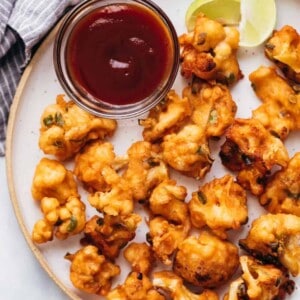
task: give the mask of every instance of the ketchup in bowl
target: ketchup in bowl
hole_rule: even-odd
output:
[[[68,22],[68,18],[62,26],[55,43],[54,56],[57,75],[65,90],[80,106],[97,115],[109,117],[123,118],[135,116],[148,110],[160,101],[171,87],[175,79],[178,68],[179,58],[178,42],[176,32],[167,16],[154,4],[150,1],[132,0],[117,1],[113,0],[85,1],[85,6]],[[91,3],[96,3],[95,7],[90,8]]]

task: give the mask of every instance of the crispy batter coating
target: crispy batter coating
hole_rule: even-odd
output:
[[[63,95],[58,95],[56,99],[56,104],[49,105],[44,111],[40,120],[40,131],[39,146],[44,153],[53,155],[60,160],[65,160],[72,157],[90,140],[103,139],[107,136],[111,136],[114,132],[116,130],[117,124],[115,120],[106,119],[93,116],[80,108],[72,101],[66,102],[64,99]]]
[[[161,145],[162,147],[163,160],[174,169],[187,176],[197,179],[203,178],[211,168],[213,161],[210,155],[210,150],[206,138],[203,134],[203,129],[194,124],[186,124],[179,132],[166,135]]]
[[[112,260],[116,259],[120,252],[120,250],[126,246],[128,242],[132,240],[135,236],[135,231],[138,225],[141,221],[141,217],[137,214],[133,214],[126,216],[112,216],[105,214],[103,218],[95,215],[85,224],[84,233],[84,238],[82,241],[83,244],[91,244],[97,247],[102,254],[106,257]]]
[[[109,186],[103,174],[102,170],[105,168],[112,168],[113,170],[117,170],[122,167],[127,163],[127,158],[116,157],[113,145],[109,142],[97,141],[93,142],[86,145],[81,152],[76,155],[75,160],[74,173],[78,179],[82,182],[87,190],[91,191],[106,191],[112,186]]]
[[[274,175],[268,183],[265,189],[265,191],[260,197],[260,202],[269,212],[274,213],[281,213],[294,214],[300,217],[300,172],[299,174],[300,166],[300,153],[296,153],[291,159],[288,164],[286,168],[275,173]]]
[[[130,263],[132,270],[138,273],[142,273],[148,275],[152,269],[155,262],[155,258],[153,254],[153,252],[150,246],[145,243],[141,243],[131,242],[125,249],[123,253],[126,260]]]
[[[51,197],[56,198],[59,202],[63,204],[69,197],[73,196],[78,197],[77,185],[74,179],[72,172],[66,169],[63,164],[58,161],[46,158],[42,158],[37,165],[35,171],[34,175],[31,189],[32,195],[35,200],[40,200],[45,197]]]
[[[191,120],[201,128],[203,129],[203,134],[207,138],[217,138],[222,136],[227,128],[232,124],[237,110],[237,106],[233,99],[229,90],[225,85],[217,84],[210,84],[201,80],[194,78],[191,85],[183,89],[183,96],[190,100],[193,110]]]
[[[165,180],[156,187],[153,191],[151,195],[149,200],[150,208],[151,212],[155,215],[159,215],[163,217],[169,221],[178,224],[183,224],[188,217],[189,219],[188,209],[187,204],[184,202],[187,195],[187,189],[183,186],[177,186],[175,180]]]
[[[189,218],[185,220],[185,224],[174,224],[159,216],[155,217],[149,221],[149,233],[147,233],[147,239],[150,244],[155,255],[163,264],[167,265],[171,265],[172,261],[172,256],[182,242],[187,236],[189,232],[190,228],[190,222]]]
[[[294,283],[289,278],[287,272],[276,267],[270,264],[264,265],[249,256],[240,256],[240,262],[243,274],[237,279],[230,284],[229,292],[225,295],[224,300],[237,300],[241,299],[254,300],[263,300],[284,299],[286,293],[290,294],[294,288]]]
[[[163,161],[161,155],[158,150],[156,146],[146,141],[138,141],[131,145],[127,152],[128,156],[128,165],[123,177],[128,183],[131,188],[133,195],[133,199],[136,201],[144,201],[149,198],[152,190],[157,185],[164,180],[169,178],[169,171],[166,165]]]
[[[210,228],[218,235],[223,238],[227,238],[226,230],[233,229],[238,229],[242,225],[246,223],[248,219],[248,214],[246,193],[240,185],[234,181],[234,178],[230,175],[226,175],[221,178],[217,178],[199,187],[198,191],[192,193],[192,197],[188,205],[190,213],[192,225],[198,228],[201,228],[207,225]]]
[[[145,274],[132,271],[127,277],[123,285],[118,285],[116,288],[109,292],[106,298],[109,300],[164,300],[165,297],[155,290],[149,278]]]
[[[179,41],[181,48],[181,72],[184,77],[190,78],[194,75],[205,80],[215,80],[227,84],[231,84],[243,77],[237,60],[236,53],[238,48],[239,38],[239,33],[237,29],[233,27],[227,27],[214,20],[208,18],[202,14],[199,14],[193,31],[182,35],[179,37]]]
[[[61,204],[56,198],[44,197],[41,201],[41,209],[44,215],[44,219],[40,220],[36,222],[33,229],[32,238],[35,243],[44,243],[53,239],[54,233],[57,239],[63,240],[67,238],[72,235],[80,233],[84,228],[86,220],[85,211],[85,205],[78,197],[70,196],[64,204]]]
[[[291,131],[300,129],[300,96],[284,78],[279,75],[273,67],[267,67],[261,66],[256,71],[252,72],[249,76],[253,88],[257,96],[264,103],[252,112],[253,117],[261,122],[267,130],[268,130],[274,135],[284,140],[285,140]]]
[[[203,290],[200,294],[196,294],[190,291],[184,284],[182,278],[170,271],[161,271],[153,273],[153,285],[164,290],[168,292],[173,300],[181,300],[185,299],[192,300],[218,300],[219,298],[216,292],[207,289]]]
[[[88,199],[89,203],[100,212],[110,215],[114,216],[121,215],[128,215],[132,213],[134,206],[133,193],[129,184],[125,179],[120,176],[111,168],[104,168],[102,171],[103,176],[105,177],[107,182],[111,187],[109,190],[104,192],[98,191],[93,194],[89,194]]]
[[[284,25],[280,30],[274,30],[272,36],[266,41],[265,46],[265,55],[279,67],[286,77],[296,82],[300,83],[300,36],[296,30],[296,29],[288,25]]]
[[[186,97],[180,98],[173,89],[167,95],[165,99],[156,106],[150,110],[149,114],[146,119],[140,119],[138,124],[144,127],[143,133],[143,137],[145,141],[153,142],[157,141],[162,138],[164,135],[172,132],[178,130],[182,124],[186,122],[187,118],[192,114],[191,107],[189,100]]]
[[[300,249],[299,245],[300,233],[300,217],[289,214],[267,214],[261,216],[253,222],[250,231],[245,239],[241,239],[239,243],[241,247],[251,254],[253,256],[265,263],[269,263],[277,265],[280,264],[287,268],[294,277],[300,274]]]
[[[79,289],[87,293],[96,294],[104,296],[109,292],[111,287],[113,278],[120,274],[120,268],[116,265],[107,260],[104,256],[98,253],[98,248],[89,244],[88,246],[82,248],[73,254],[66,253],[65,258],[71,261],[70,272],[70,279],[74,286]]]
[[[256,119],[236,119],[226,132],[226,141],[221,147],[220,156],[223,164],[230,170],[239,172],[237,179],[239,184],[250,191],[255,195],[260,195],[264,190],[265,182],[267,177],[274,166],[286,167],[289,159],[288,153],[283,143],[280,139],[275,137]]]
[[[231,278],[237,269],[239,264],[238,248],[235,245],[228,241],[223,240],[216,236],[208,232],[204,231],[198,236],[189,236],[179,245],[178,250],[175,256],[173,267],[174,272],[179,276],[180,276],[187,282],[199,287],[208,288],[216,287],[224,283]]]

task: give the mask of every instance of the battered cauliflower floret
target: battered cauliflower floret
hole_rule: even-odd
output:
[[[186,97],[180,98],[173,89],[167,95],[165,99],[152,109],[150,110],[149,114],[146,119],[140,119],[139,124],[144,127],[143,133],[143,137],[145,141],[154,142],[162,138],[166,134],[178,129],[182,124],[186,122],[187,118],[192,114],[191,107],[189,100]]]
[[[179,132],[166,135],[161,145],[162,147],[163,160],[174,169],[187,176],[192,177],[198,180],[203,178],[211,168],[213,161],[210,155],[210,150],[206,138],[203,134],[203,129],[194,124],[186,124]]]
[[[155,290],[149,278],[145,274],[136,272],[131,272],[127,277],[123,285],[118,285],[116,288],[109,292],[106,298],[109,300],[162,300],[166,298]]]
[[[85,204],[81,202],[79,198],[72,196],[67,199],[66,203],[62,204],[55,198],[45,197],[41,200],[41,209],[44,215],[44,219],[36,222],[33,229],[32,238],[34,242],[39,243],[44,243],[52,240],[54,234],[58,239],[63,240],[67,238],[72,235],[80,233],[84,228],[86,219],[85,214]]]
[[[108,184],[102,172],[103,168],[111,168],[116,171],[122,167],[127,163],[127,158],[116,157],[113,146],[110,142],[96,141],[85,146],[81,152],[76,155],[75,160],[74,173],[78,179],[82,182],[86,188],[91,191],[105,191],[111,188]]]
[[[128,245],[125,249],[123,254],[124,254],[125,259],[130,263],[132,270],[138,273],[142,273],[148,275],[153,267],[155,260],[151,247],[145,243],[140,243],[132,242],[132,243]]]
[[[284,25],[280,30],[275,30],[270,38],[266,41],[265,46],[265,53],[267,57],[271,60],[279,67],[286,77],[296,82],[300,83],[300,36],[296,30],[296,29],[288,25]]]
[[[237,279],[230,284],[229,292],[225,295],[224,300],[238,300],[242,299],[255,300],[264,300],[283,299],[286,293],[290,294],[294,288],[294,283],[288,279],[288,274],[284,271],[272,265],[264,265],[249,256],[241,256],[240,259],[241,268],[243,273],[241,277]]]
[[[218,237],[208,232],[204,231],[198,236],[189,236],[179,245],[178,250],[174,258],[173,269],[176,274],[181,277],[187,282],[199,287],[208,288],[216,287],[226,282],[233,276],[239,265],[239,260],[238,249],[235,245],[228,241],[222,240]]]
[[[265,186],[265,181],[274,166],[286,167],[289,160],[288,153],[282,141],[274,136],[268,131],[264,127],[257,119],[236,119],[232,125],[226,130],[226,141],[221,147],[220,156],[223,164],[230,170],[239,172],[237,180],[240,185],[246,189],[251,191],[254,195],[259,195],[263,193]]]
[[[209,84],[198,79],[194,78],[191,85],[183,89],[183,96],[188,98],[192,105],[193,109],[191,120],[203,130],[203,134],[207,138],[218,138],[222,136],[227,128],[232,124],[237,110],[237,106],[232,97],[229,90],[225,85],[217,84]]]
[[[78,197],[77,185],[74,179],[72,172],[66,169],[63,164],[55,160],[50,159],[46,158],[42,158],[36,167],[34,175],[31,189],[32,195],[35,200],[40,200],[45,197],[52,197],[57,199],[60,203],[64,203],[69,197],[73,196]]]
[[[300,168],[300,153],[296,153],[291,159],[288,164],[286,168],[275,173],[271,179],[266,186],[265,191],[260,197],[260,202],[269,212],[274,213],[283,213],[292,214],[296,215],[300,217],[300,176],[299,172]]]
[[[252,113],[253,117],[261,122],[266,129],[276,136],[283,140],[286,139],[291,131],[300,129],[300,94],[296,92],[288,82],[276,72],[275,68],[262,66],[250,74],[249,78],[252,84],[253,89],[258,97],[263,103],[256,109]]]
[[[201,294],[196,294],[187,289],[184,284],[182,278],[178,277],[177,275],[170,271],[161,271],[153,274],[153,285],[158,288],[160,288],[168,292],[173,300],[186,300],[184,299],[193,300],[217,300],[219,299],[218,295],[214,292],[210,290],[206,289],[201,292]]]
[[[225,175],[201,186],[198,191],[192,193],[192,197],[188,205],[190,213],[192,225],[198,228],[201,228],[207,225],[210,228],[218,235],[223,238],[227,238],[226,230],[233,229],[238,229],[242,225],[246,223],[248,219],[248,214],[246,193],[240,185],[234,181],[234,178],[230,175]]]
[[[104,296],[107,295],[111,288],[112,281],[116,276],[120,274],[120,268],[116,265],[107,260],[104,256],[98,253],[98,248],[89,244],[88,246],[84,247],[73,254],[68,254],[64,257],[71,261],[70,273],[70,277],[71,281],[75,287],[85,292]]]
[[[126,246],[128,242],[132,240],[135,236],[135,232],[138,225],[141,221],[141,217],[139,215],[133,214],[126,216],[112,216],[105,214],[103,218],[97,216],[93,216],[86,224],[84,230],[84,238],[82,243],[87,244],[91,244],[97,247],[104,256],[112,260],[116,259],[120,252],[120,250]]]
[[[103,192],[99,191],[89,195],[88,198],[89,203],[100,212],[110,215],[114,216],[121,215],[128,215],[132,213],[134,206],[133,193],[129,184],[126,180],[118,175],[112,168],[106,168],[102,170],[103,177],[104,176],[107,182],[111,187],[108,191]]]
[[[131,188],[133,195],[133,199],[136,201],[144,201],[149,198],[152,190],[157,185],[164,180],[169,178],[169,171],[166,165],[162,160],[161,156],[156,148],[157,147],[146,141],[140,141],[133,143],[127,152],[128,156],[128,165],[123,177],[128,183]]]
[[[147,239],[150,244],[155,255],[163,264],[167,265],[171,265],[172,261],[172,256],[182,242],[187,236],[189,232],[190,228],[190,220],[188,219],[182,224],[177,225],[172,223],[161,217],[155,217],[149,221],[149,233],[147,233]]]
[[[72,101],[66,102],[63,97],[63,95],[58,95],[56,99],[56,104],[49,105],[44,111],[40,120],[40,131],[39,146],[44,153],[53,155],[60,160],[65,160],[72,157],[89,141],[99,139],[103,139],[107,136],[111,136],[114,132],[116,130],[117,124],[115,120],[107,119],[96,117],[81,109]]]
[[[215,80],[227,84],[231,84],[239,80],[242,76],[237,59],[236,54],[239,42],[239,33],[237,29],[233,27],[227,27],[214,20],[210,19],[201,14],[197,18],[194,30],[179,37],[179,41],[181,48],[181,72],[184,77],[190,78],[194,75],[205,80]]]
[[[289,214],[268,214],[261,216],[253,222],[250,231],[245,239],[241,239],[239,243],[242,248],[258,259],[266,263],[271,263],[276,265],[281,264],[289,270],[293,276],[298,276],[300,273],[300,249],[299,245],[300,235],[300,217]]]
[[[151,212],[155,215],[159,215],[163,217],[169,221],[178,224],[183,224],[189,216],[187,204],[184,202],[187,195],[187,189],[183,186],[177,186],[175,180],[165,180],[156,187],[153,191],[149,199],[150,208]]]

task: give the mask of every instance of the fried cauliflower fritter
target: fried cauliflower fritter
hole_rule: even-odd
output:
[[[91,244],[97,247],[102,254],[106,257],[112,260],[116,259],[119,256],[120,250],[124,248],[130,240],[131,241],[135,236],[135,232],[137,227],[141,221],[141,217],[136,214],[131,214],[127,216],[112,216],[105,214],[103,218],[98,216],[94,216],[85,224],[84,233],[84,238],[82,241],[83,244]]]
[[[172,262],[171,258],[174,253],[182,242],[187,236],[189,232],[190,228],[190,222],[189,218],[185,220],[185,224],[174,224],[159,216],[155,217],[149,221],[149,233],[147,233],[147,239],[150,244],[155,255],[162,263],[169,266]]]
[[[183,224],[189,216],[187,204],[184,202],[187,195],[187,189],[183,186],[177,186],[175,180],[165,180],[156,187],[153,191],[149,199],[150,209],[154,215],[158,215],[163,217],[169,221],[178,224]]]
[[[184,124],[192,112],[190,103],[188,99],[184,97],[183,98],[179,97],[175,91],[171,90],[167,95],[166,98],[153,108],[150,111],[146,119],[140,119],[138,124],[144,127],[143,133],[143,137],[145,141],[151,142],[155,142],[161,139],[164,135],[172,132],[178,130],[182,124]]]
[[[275,173],[271,179],[266,186],[265,191],[260,197],[260,202],[269,212],[274,213],[281,213],[292,214],[296,215],[300,217],[300,176],[299,172],[300,168],[300,153],[296,153],[291,159],[288,164],[286,168]]]
[[[226,132],[226,141],[221,147],[220,156],[223,164],[230,170],[239,172],[237,179],[238,183],[244,188],[251,191],[255,195],[259,195],[263,193],[265,186],[265,182],[267,177],[274,166],[286,167],[289,159],[288,153],[283,143],[280,139],[275,137],[268,131],[264,127],[257,119],[236,119]]]
[[[267,214],[261,216],[253,222],[250,230],[246,238],[239,241],[240,246],[254,257],[266,263],[269,263],[277,265],[282,265],[288,269],[294,277],[300,275],[300,249],[299,245],[300,235],[300,217],[289,214]]]
[[[79,289],[85,292],[104,296],[107,295],[111,288],[113,278],[120,274],[120,268],[116,265],[107,260],[103,255],[98,254],[98,248],[89,244],[88,246],[84,247],[73,254],[68,254],[64,257],[70,261],[71,261],[70,274],[70,278],[74,286]]]
[[[163,160],[174,169],[187,176],[197,179],[203,178],[211,168],[213,161],[211,157],[208,142],[203,134],[203,130],[198,126],[194,124],[188,124],[182,128],[179,132],[166,135],[161,145],[162,147]]]
[[[248,214],[246,193],[242,187],[238,183],[234,182],[234,178],[230,175],[226,175],[221,178],[214,179],[200,187],[198,191],[192,193],[192,197],[188,205],[190,213],[192,225],[199,229],[206,225],[222,238],[227,238],[226,230],[233,229],[238,229],[242,225],[246,223],[248,219]]]
[[[91,191],[106,191],[111,188],[106,179],[102,170],[105,168],[111,168],[116,171],[128,162],[126,158],[122,159],[121,157],[116,157],[113,145],[109,142],[95,141],[86,145],[81,152],[76,155],[75,160],[74,173],[78,179],[82,182],[87,190]]]
[[[296,30],[296,29],[288,25],[284,25],[280,30],[274,30],[272,36],[266,41],[264,51],[265,49],[265,55],[279,67],[286,77],[296,82],[300,83],[300,36]]]
[[[194,30],[179,37],[179,41],[181,48],[181,72],[184,77],[190,78],[194,75],[205,80],[215,80],[227,84],[232,84],[242,78],[242,74],[238,62],[236,55],[239,41],[239,33],[237,29],[233,27],[227,27],[214,20],[208,18],[201,13],[197,18]]]
[[[237,300],[241,299],[254,300],[264,300],[283,299],[286,293],[290,294],[293,290],[294,284],[289,278],[287,272],[276,267],[270,264],[264,265],[249,256],[240,256],[240,262],[243,274],[237,279],[230,284],[229,292],[225,295],[224,300]]]
[[[206,289],[201,292],[201,294],[196,294],[190,291],[184,284],[182,278],[170,271],[161,271],[153,273],[153,285],[158,288],[160,288],[168,292],[173,300],[182,300],[186,299],[191,300],[218,300],[219,298],[217,294],[213,291]]]
[[[31,191],[32,195],[35,200],[40,200],[45,197],[51,197],[56,198],[59,202],[63,204],[70,196],[78,197],[77,185],[74,179],[72,172],[66,169],[63,164],[58,161],[46,158],[42,158],[37,165],[35,171],[32,183]]]
[[[85,204],[76,197],[72,196],[68,198],[64,204],[62,204],[55,198],[46,197],[42,198],[40,205],[44,216],[44,219],[36,222],[33,229],[32,238],[35,243],[44,243],[53,239],[54,233],[57,239],[63,240],[67,238],[72,235],[80,233],[84,228],[86,219],[85,212]]]
[[[123,177],[128,183],[131,188],[133,195],[133,199],[136,201],[144,201],[149,198],[152,190],[156,186],[161,182],[169,178],[169,171],[166,165],[163,161],[157,147],[146,141],[138,141],[131,145],[127,152],[128,156],[128,164],[127,168],[124,173]]]
[[[72,157],[89,141],[99,139],[103,139],[107,136],[111,136],[116,129],[118,123],[114,120],[96,117],[81,109],[72,101],[66,102],[63,97],[63,95],[58,95],[56,99],[56,104],[49,105],[44,111],[40,120],[40,131],[39,146],[44,153],[54,155],[59,160],[65,160]]]
[[[227,128],[232,124],[237,110],[237,106],[232,97],[229,90],[225,85],[217,84],[213,85],[195,78],[194,77],[192,84],[183,90],[183,96],[190,100],[193,110],[191,120],[201,128],[203,129],[203,134],[207,138],[218,138],[222,136]]]
[[[155,262],[155,258],[152,251],[151,247],[144,242],[145,243],[141,243],[131,242],[124,250],[124,256],[131,266],[132,270],[138,273],[142,273],[148,275],[152,269]]]
[[[109,300],[163,300],[166,298],[158,292],[153,286],[149,278],[145,274],[132,271],[127,277],[123,285],[119,285],[108,293],[106,298]]]
[[[208,288],[216,287],[226,282],[233,276],[239,265],[239,260],[238,249],[235,245],[228,241],[223,240],[216,236],[208,232],[204,231],[198,236],[189,236],[179,245],[178,250],[174,258],[173,269],[175,273],[183,278],[187,282],[199,287]]]
[[[268,130],[274,135],[283,140],[285,140],[291,131],[300,129],[300,96],[284,78],[279,75],[273,67],[265,67],[261,66],[256,71],[252,72],[249,76],[253,88],[257,96],[263,103],[256,109],[252,113],[253,118],[259,120],[267,130]]]

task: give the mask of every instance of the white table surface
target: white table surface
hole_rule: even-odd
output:
[[[6,163],[4,157],[0,157],[0,199],[1,203],[0,212],[0,299],[3,300],[52,300],[66,300],[68,298],[55,283],[51,280],[46,272],[42,268],[31,251],[24,238],[15,215],[12,203],[11,203],[8,190],[6,172]]]

